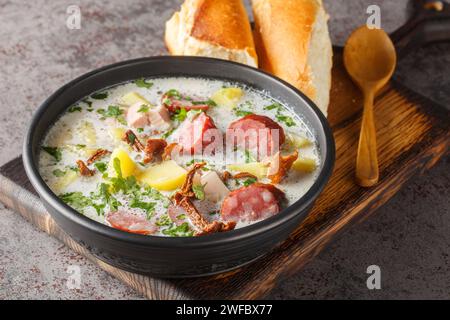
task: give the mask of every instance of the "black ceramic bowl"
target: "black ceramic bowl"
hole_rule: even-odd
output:
[[[82,76],[65,85],[57,91],[42,104],[33,117],[24,145],[23,160],[28,177],[41,198],[45,206],[56,222],[79,243],[89,249],[94,255],[112,265],[130,271],[160,277],[192,277],[217,273],[232,269],[250,262],[262,256],[279,243],[286,239],[307,215],[309,210],[329,179],[334,165],[335,149],[332,133],[325,118],[316,106],[303,94],[288,84],[256,69],[239,64],[217,59],[186,57],[153,57],[122,62],[99,69]],[[60,200],[48,187],[41,177],[38,170],[38,155],[41,142],[47,131],[63,112],[71,105],[82,98],[98,90],[123,82],[143,77],[149,78],[166,76],[185,76],[222,79],[245,84],[256,89],[268,91],[272,96],[285,103],[303,118],[313,131],[317,141],[322,162],[317,180],[308,192],[295,203],[277,215],[266,220],[238,230],[203,237],[181,238],[172,238],[138,235],[120,231],[94,221],[81,215]]]

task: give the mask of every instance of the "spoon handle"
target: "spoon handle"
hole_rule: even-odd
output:
[[[356,179],[358,184],[363,187],[370,187],[376,184],[379,179],[379,174],[377,154],[376,132],[373,109],[374,97],[375,95],[374,90],[364,90],[364,108],[361,128],[356,165]]]

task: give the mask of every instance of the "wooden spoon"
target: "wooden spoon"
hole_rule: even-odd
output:
[[[394,72],[397,60],[395,48],[390,38],[383,30],[377,29],[370,29],[366,26],[363,26],[352,33],[345,46],[344,51],[344,63],[347,70],[353,80],[360,88],[364,95],[364,108],[356,164],[356,180],[359,185],[365,187],[370,187],[376,184],[379,179],[376,138],[376,130],[374,121],[373,108],[374,98],[376,94],[389,80]]]

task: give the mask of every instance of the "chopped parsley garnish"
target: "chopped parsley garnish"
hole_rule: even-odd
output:
[[[249,111],[243,110],[236,108],[235,111],[236,116],[241,117],[245,117],[245,116],[254,114],[253,112]]]
[[[66,193],[59,196],[60,199],[64,202],[69,205],[73,208],[81,212],[83,212],[85,208],[92,205],[92,200],[88,197],[84,196],[82,192],[69,192],[71,193]]]
[[[257,179],[253,178],[249,178],[247,179],[243,182],[244,186],[248,187],[249,186],[257,182]]]
[[[158,226],[170,226],[172,225],[172,221],[168,215],[166,214],[162,215],[161,215],[155,223]]]
[[[296,125],[296,124],[292,117],[279,114],[277,114],[276,117],[277,120],[283,122],[289,127],[297,126]]]
[[[169,228],[161,231],[163,234],[174,237],[189,237],[193,236],[194,232],[190,229],[189,224],[186,222],[178,226],[174,225],[173,225]]]
[[[100,93],[95,93],[90,96],[92,99],[99,100],[103,100],[107,98],[108,97],[108,93],[106,92],[98,92]]]
[[[56,177],[61,177],[65,175],[66,173],[67,172],[60,169],[56,169],[52,171],[52,174]]]
[[[183,98],[179,91],[175,89],[172,89],[168,91],[164,94],[168,97],[171,98],[172,98],[172,97],[179,100],[183,99]]]
[[[133,208],[138,208],[144,210],[146,213],[148,221],[152,216],[153,216],[156,204],[157,203],[152,202],[148,202],[142,201],[138,198],[136,197],[132,199],[132,200],[130,203],[130,207]]]
[[[296,124],[292,117],[284,115],[282,112],[284,110],[283,106],[279,103],[274,103],[274,104],[264,107],[264,110],[268,110],[268,111],[272,110],[276,110],[276,117],[277,121],[285,123],[288,127],[292,127],[297,125]]]
[[[153,83],[148,81],[143,78],[139,79],[134,82],[136,86],[143,88],[147,88],[148,89],[152,87],[153,85]]]
[[[106,110],[104,109],[98,109],[97,112],[98,113],[104,117],[102,118],[108,118],[108,117],[117,119],[120,123],[126,125],[126,121],[123,115],[123,110],[118,106],[110,105]]]
[[[174,114],[173,113],[172,120],[180,122],[183,122],[187,117],[187,112],[185,108],[180,108],[182,109],[178,109]]]
[[[264,107],[264,111],[265,110],[269,111],[272,110],[282,111],[282,105],[278,103],[274,103],[274,104]]]
[[[199,200],[203,201],[205,198],[205,196],[204,185],[194,185],[192,186],[192,190],[194,193],[196,198]]]
[[[62,159],[62,154],[60,149],[56,147],[52,147],[44,146],[41,148],[50,155],[58,162]]]
[[[164,139],[167,139],[174,131],[176,129],[172,128],[174,129],[171,129],[162,135],[163,140]]]
[[[134,144],[137,138],[135,134],[131,131],[128,131],[127,134],[127,139],[131,145],[135,145]]]
[[[143,133],[144,132],[144,128],[138,128],[136,129],[138,133]]]
[[[107,169],[107,164],[104,162],[97,162],[95,163],[94,164],[95,167],[99,172],[104,173],[105,173]]]
[[[147,113],[149,111],[150,107],[147,105],[144,104],[139,108],[138,113]]]
[[[83,99],[82,102],[88,105],[88,111],[91,110],[93,102],[86,98],[87,99]]]
[[[82,111],[82,107],[80,106],[73,106],[69,108],[68,111],[69,113],[80,112]]]
[[[177,216],[176,219],[181,220],[182,220],[186,219],[186,215],[185,214],[181,214]]]
[[[86,148],[86,145],[82,144],[78,144],[74,146],[79,150]]]
[[[192,104],[195,105],[209,105],[207,106],[213,107],[217,106],[217,105],[213,100],[209,99],[205,101],[192,101]]]
[[[212,211],[208,213],[211,217],[212,216],[219,214],[219,211]]]
[[[249,163],[256,162],[256,160],[249,150],[245,150],[244,153],[245,159],[245,163]]]

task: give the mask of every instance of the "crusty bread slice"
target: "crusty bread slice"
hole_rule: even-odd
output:
[[[166,24],[165,41],[170,53],[174,55],[183,55],[204,56],[230,60],[257,67],[258,63],[248,16],[241,0],[186,0],[182,6],[180,11],[175,13],[172,17]]]
[[[254,32],[256,48],[260,66],[265,70],[287,81],[306,94],[309,98],[315,102],[325,115],[327,115],[331,84],[332,52],[332,47],[327,24],[328,17],[322,5],[322,0],[251,0],[255,19],[255,28]]]

